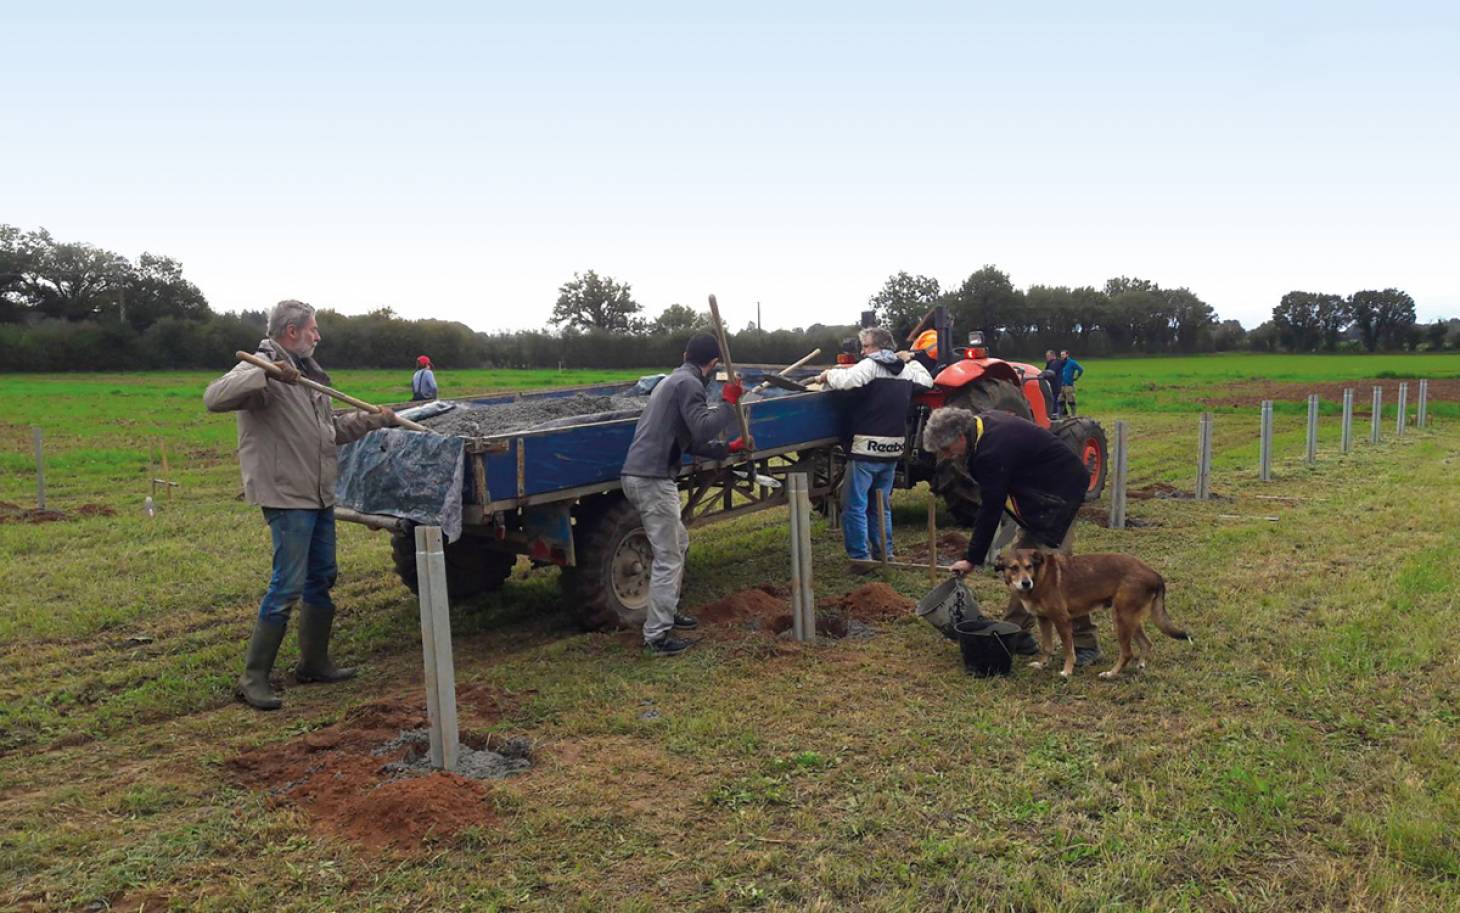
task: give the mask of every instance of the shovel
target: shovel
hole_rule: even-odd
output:
[[[779,375],[765,375],[761,384],[755,388],[755,393],[768,386],[772,386],[782,389],[799,392],[811,392],[809,387],[790,378]]]
[[[381,411],[381,407],[364,401],[304,377],[299,377],[297,384],[324,394],[368,413],[377,414]],[[238,359],[258,367],[271,376],[278,376],[278,369],[272,362],[249,353],[238,351],[234,354]],[[429,428],[397,415],[396,422],[398,426],[414,431],[431,433]]]
[[[799,392],[810,392],[810,388],[783,377],[793,370],[803,365],[820,354],[822,349],[817,348],[810,353],[783,369],[776,375],[765,375],[760,383],[750,392],[754,394],[760,393],[770,386],[774,386]]]

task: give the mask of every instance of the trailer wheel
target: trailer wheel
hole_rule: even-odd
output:
[[[450,600],[464,599],[500,588],[509,576],[518,556],[485,547],[481,541],[471,536],[463,536],[454,542],[447,543],[444,548],[448,596]],[[394,532],[391,538],[393,565],[402,583],[413,593],[419,592],[414,531]]]
[[[576,566],[564,569],[564,584],[577,619],[588,630],[642,627],[650,601],[650,584],[653,555],[637,509],[621,494],[607,495],[579,516],[575,528]]]
[[[1090,484],[1085,497],[1085,501],[1093,501],[1099,498],[1103,492],[1108,472],[1108,450],[1105,432],[1098,422],[1089,418],[1074,418],[1056,424],[1051,430],[1058,437],[1079,457],[1090,473]]]
[[[1032,421],[1033,412],[1020,387],[1011,381],[986,376],[965,385],[950,394],[946,405],[969,410],[976,413],[990,411],[1004,411]]]

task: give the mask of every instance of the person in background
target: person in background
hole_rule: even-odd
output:
[[[891,499],[896,468],[904,452],[908,411],[915,388],[932,388],[933,380],[924,367],[910,352],[893,352],[893,336],[885,328],[873,327],[859,331],[862,359],[853,366],[825,371],[815,378],[830,390],[858,390],[847,447],[848,465],[842,516],[844,547],[851,560],[882,559],[878,522],[882,524],[889,553],[892,545]],[[874,491],[884,492],[886,514],[879,522]]]
[[[911,350],[915,359],[931,374],[936,371],[939,352],[938,347],[938,334],[936,330],[929,329],[921,333],[913,343]]]
[[[1068,350],[1061,350],[1060,357],[1063,363],[1059,401],[1065,415],[1076,416],[1076,383],[1084,373],[1082,365],[1071,357]]]
[[[713,409],[708,405],[707,386],[719,362],[720,349],[714,336],[701,333],[688,339],[682,365],[656,385],[639,419],[620,475],[624,494],[637,510],[653,554],[650,584],[650,600],[643,629],[645,648],[652,656],[671,656],[687,650],[695,641],[671,637],[672,629],[694,629],[698,620],[680,613],[678,605],[689,538],[682,520],[680,493],[676,480],[684,453],[720,460],[744,448],[739,436],[727,443],[715,443],[736,421],[735,405],[743,393],[743,386],[732,377],[720,388],[725,406]]]
[[[320,339],[313,306],[289,299],[275,305],[268,322],[268,336],[259,343],[256,353],[276,365],[276,375],[244,361],[208,386],[203,399],[208,412],[237,411],[239,459],[247,503],[260,507],[270,530],[273,548],[272,574],[246,654],[244,672],[235,690],[237,697],[258,710],[278,709],[282,703],[268,681],[294,604],[299,603],[298,635],[300,659],[294,674],[301,684],[338,682],[354,677],[355,669],[335,666],[328,653],[335,610],[330,594],[337,576],[334,504],[338,447],[397,421],[389,408],[375,415],[361,411],[335,413],[327,396],[297,383],[301,376],[328,386],[331,380],[312,355]]]
[[[431,362],[428,356],[420,355],[417,359],[418,368],[412,378],[412,401],[429,401],[437,398],[438,391]]]
[[[1051,432],[1021,417],[998,411],[975,414],[967,410],[947,407],[933,411],[923,431],[923,446],[941,460],[965,461],[968,474],[979,487],[979,502],[966,556],[952,565],[952,571],[960,576],[985,563],[1008,500],[1012,500],[1021,527],[1013,547],[1057,550],[1064,555],[1073,553],[1073,525],[1089,484],[1089,472],[1070,448]],[[1084,666],[1100,658],[1094,623],[1088,615],[1073,620],[1077,665]],[[1019,625],[1023,632],[1014,645],[1019,653],[1034,654],[1038,648],[1030,632],[1037,620],[1025,610],[1019,599],[1011,594],[1004,619]]]
[[[1042,375],[1048,382],[1052,396],[1048,408],[1051,419],[1059,416],[1060,393],[1062,388],[1063,364],[1054,350],[1047,350],[1045,354],[1046,358],[1046,368]]]

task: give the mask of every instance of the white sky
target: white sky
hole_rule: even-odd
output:
[[[79,4],[4,12],[7,51],[0,59],[0,221],[136,255],[145,250],[177,257],[217,310],[260,309],[286,296],[354,314],[387,304],[405,316],[459,319],[480,330],[542,327],[562,282],[589,268],[630,283],[649,316],[676,301],[701,308],[712,291],[735,327],[752,320],[759,300],[767,328],[850,322],[891,272],[907,269],[953,285],[987,262],[1008,271],[1016,284],[1095,285],[1122,273],[1193,289],[1223,315],[1255,326],[1289,289],[1335,292],[1396,285],[1415,296],[1421,319],[1459,315],[1460,7],[1435,3],[1231,3],[1184,11],[1179,4],[1055,4],[985,13],[974,4],[738,4],[708,12],[676,4],[308,4],[257,3],[219,13],[199,4]]]

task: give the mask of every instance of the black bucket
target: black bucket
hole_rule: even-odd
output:
[[[975,619],[962,622],[955,626],[965,669],[968,673],[981,677],[1011,674],[1013,662],[1013,638],[1023,630],[1014,623],[984,619]]]

